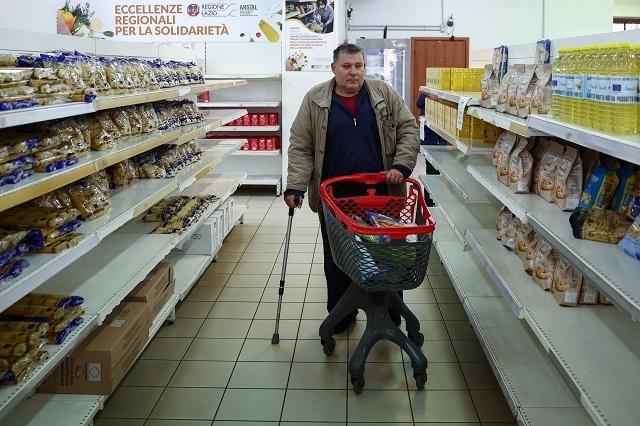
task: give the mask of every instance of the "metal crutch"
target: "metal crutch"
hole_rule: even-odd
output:
[[[285,248],[283,256],[283,261],[280,280],[279,284],[278,299],[277,312],[275,326],[275,330],[271,342],[273,344],[278,344],[280,339],[279,336],[279,326],[284,289],[286,270],[288,258],[289,248],[292,226],[292,222],[294,214],[295,208],[289,208],[287,229],[285,243]],[[298,208],[300,200],[297,194],[294,198],[294,204]]]

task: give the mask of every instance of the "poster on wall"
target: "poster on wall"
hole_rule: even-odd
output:
[[[276,0],[241,0],[237,2],[186,2],[178,0],[137,0],[133,2],[125,0],[60,0],[60,6],[52,18],[56,23],[57,33],[83,37],[110,38],[122,40],[148,42],[280,42],[283,17],[281,1]]]
[[[286,28],[285,53],[285,71],[292,71],[310,72],[319,71],[331,71],[332,54],[336,41],[336,35],[334,28],[335,4],[330,0],[304,1],[294,1],[286,0],[285,5]]]

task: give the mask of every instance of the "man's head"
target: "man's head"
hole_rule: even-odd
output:
[[[353,95],[357,94],[364,83],[365,73],[365,64],[364,53],[362,49],[354,44],[344,43],[337,47],[333,53],[333,62],[331,66],[336,79],[336,90],[338,94]]]
[[[318,0],[318,8],[321,9],[325,9],[327,5],[327,0]]]

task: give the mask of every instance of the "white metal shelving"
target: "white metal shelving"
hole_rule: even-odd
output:
[[[247,150],[243,151],[238,151],[231,155],[238,156],[248,156],[269,157],[274,157],[281,156],[281,152],[279,150],[267,151],[258,151]]]
[[[279,125],[275,125],[273,126],[222,126],[215,130],[217,132],[259,132],[270,133],[277,132],[281,129]]]
[[[233,121],[246,115],[248,112],[244,107],[240,108],[236,109],[223,109],[207,110],[203,112],[207,120],[213,120],[218,121],[222,124],[216,127],[224,126]],[[216,129],[211,129],[212,131]]]
[[[243,220],[247,210],[247,205],[241,204],[235,204],[233,208],[234,220],[234,224]]]
[[[29,426],[52,425],[79,426],[90,426],[93,422],[93,418],[101,408],[106,398],[105,396],[97,395],[61,395],[37,394],[21,402],[20,406],[12,412],[10,417],[3,419],[3,425],[10,426]]]
[[[245,181],[243,185],[268,186],[277,186],[277,194],[279,195],[281,191],[281,180],[282,180],[280,175],[249,175]]]
[[[640,135],[617,135],[604,133],[571,123],[561,121],[548,116],[534,115],[530,115],[527,123],[530,128],[577,144],[636,164],[640,164]]]
[[[268,80],[281,78],[281,74],[261,74],[255,73],[257,74],[208,74],[204,76],[205,80],[212,80],[216,81],[220,79],[234,79],[259,80],[268,79]]]
[[[236,102],[198,102],[196,107],[203,108],[276,108],[280,107],[281,103],[279,102],[271,102],[241,101]]]
[[[512,132],[525,137],[540,136],[545,135],[545,133],[531,128],[528,126],[527,119],[505,113],[497,112],[496,110],[475,106],[467,108],[467,114],[474,117],[482,120],[495,126]]]
[[[452,102],[457,103],[462,99],[465,98],[469,99],[466,105],[469,106],[473,106],[480,105],[481,92],[475,92],[453,91],[437,89],[424,86],[420,87],[421,92]]]
[[[472,145],[465,141],[453,135],[438,127],[433,123],[426,121],[425,122],[427,126],[441,137],[465,155],[487,153],[492,152],[494,145],[480,142],[473,142]]]

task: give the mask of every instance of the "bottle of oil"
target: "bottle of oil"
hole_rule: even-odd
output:
[[[636,89],[636,114],[634,134],[640,134],[640,45],[635,45],[631,47],[631,54],[633,58],[634,64],[633,75],[637,78],[638,82]]]
[[[571,97],[571,116],[570,121],[574,123],[580,123],[585,112],[585,100],[583,96],[583,88],[582,81],[584,72],[584,67],[585,47],[578,47],[574,49],[574,54],[572,63],[571,74],[573,77]]]
[[[580,119],[579,124],[586,127],[593,127],[593,119],[595,99],[597,88],[597,81],[594,69],[598,54],[598,50],[597,46],[592,45],[585,47],[583,83],[584,103],[584,113]]]
[[[631,53],[631,47],[629,43],[619,43],[613,51],[611,63],[611,108],[613,119],[613,129],[615,133],[630,134],[635,133],[636,123],[637,102],[636,104],[638,80],[635,70],[635,59]]]
[[[611,105],[611,59],[615,45],[607,44],[600,47],[598,57],[596,61],[595,68],[598,86],[596,94],[597,103],[595,107],[593,127],[598,130],[611,133],[613,126],[612,121],[613,119]]]
[[[565,105],[566,78],[564,71],[564,62],[566,58],[566,48],[560,48],[558,55],[555,59],[552,66],[552,117],[559,119],[563,119],[563,112]]]

